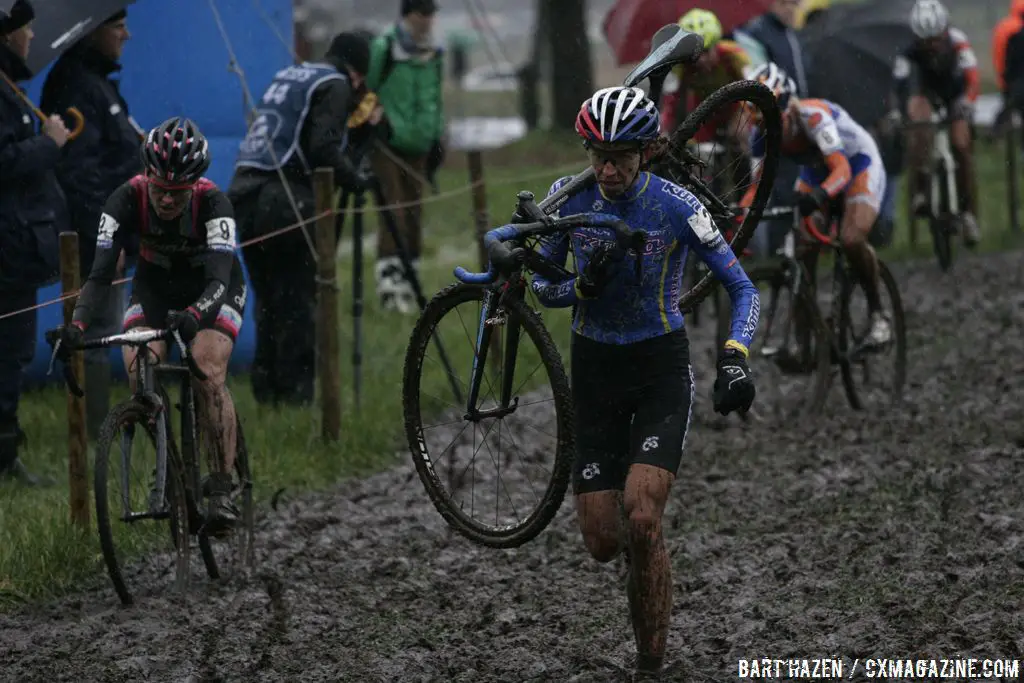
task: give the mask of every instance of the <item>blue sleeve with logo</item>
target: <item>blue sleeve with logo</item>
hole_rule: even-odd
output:
[[[578,302],[575,290],[575,276],[558,282],[552,282],[548,279],[538,274],[534,274],[531,283],[531,287],[541,304],[550,308],[563,308],[571,306]],[[542,239],[538,252],[546,258],[560,266],[565,266],[570,247],[570,236],[568,232]],[[548,194],[550,196],[571,179],[570,175],[556,181],[551,187]]]
[[[746,355],[753,340],[759,318],[759,292],[748,277],[734,253],[719,231],[707,210],[692,193],[674,186],[667,186],[677,210],[672,212],[678,228],[685,236],[685,241],[708,267],[714,277],[724,286],[730,297],[732,308],[732,318],[729,337],[726,342],[726,347],[738,348]]]

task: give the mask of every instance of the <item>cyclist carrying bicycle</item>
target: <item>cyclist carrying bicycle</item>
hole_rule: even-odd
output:
[[[670,566],[662,534],[661,519],[672,482],[680,463],[691,414],[693,387],[687,336],[678,306],[688,249],[694,249],[731,294],[733,316],[731,334],[719,356],[713,395],[716,412],[748,411],[756,390],[745,359],[759,319],[759,295],[703,205],[689,191],[639,168],[661,132],[658,110],[639,88],[615,87],[600,90],[582,104],[575,124],[596,174],[596,185],[570,198],[561,209],[562,215],[595,211],[617,215],[634,229],[647,231],[645,254],[622,253],[610,229],[582,228],[543,242],[541,252],[554,262],[564,264],[571,248],[579,275],[557,283],[535,275],[531,287],[545,307],[574,307],[571,371],[577,453],[572,475],[580,528],[589,553],[601,563],[613,560],[625,544],[630,570],[627,591],[638,652],[636,680],[657,678],[663,662],[672,601]],[[552,194],[570,179],[562,178],[551,187]],[[642,273],[637,277],[636,258],[642,259]],[[621,516],[623,508],[628,521],[623,530]]]
[[[881,303],[877,257],[867,238],[878,216],[885,190],[886,177],[880,153],[872,136],[839,106],[827,100],[796,97],[796,84],[777,64],[769,62],[756,68],[749,77],[766,85],[775,95],[782,114],[782,135],[781,154],[796,161],[801,166],[797,185],[799,214],[805,218],[824,212],[837,201],[843,201],[843,213],[839,236],[852,268],[863,284],[871,317],[871,326],[867,339],[870,344],[883,345],[891,341],[892,329]],[[752,157],[755,170],[763,156],[762,145],[755,141]],[[740,203],[748,207],[754,196],[751,188]]]
[[[980,240],[980,230],[976,217],[976,179],[973,161],[971,126],[974,106],[980,94],[980,79],[977,58],[965,34],[950,25],[948,11],[939,0],[917,0],[911,11],[910,26],[918,39],[905,56],[897,59],[894,69],[900,99],[906,103],[906,114],[912,123],[929,123],[936,108],[945,108],[956,165],[957,193],[960,197],[962,236],[966,245],[973,248]],[[928,164],[935,135],[929,127],[908,130],[908,158],[911,171],[913,207],[916,213],[927,215],[930,183]]]
[[[124,316],[124,329],[177,329],[208,380],[195,382],[201,423],[218,451],[220,471],[213,473],[203,487],[209,501],[207,528],[212,535],[228,530],[238,521],[239,512],[230,499],[236,442],[235,412],[231,396],[225,384],[228,363],[242,320],[247,288],[236,252],[236,231],[231,202],[213,183],[202,176],[210,164],[208,141],[191,120],[173,117],[149,132],[140,149],[145,172],[124,183],[108,198],[100,219],[95,262],[76,303],[72,324],[63,329],[62,341],[71,349],[82,341],[93,313],[110,292],[120,249],[137,237],[140,245],[138,266],[134,276],[130,306]],[[124,362],[134,391],[136,348],[124,346]],[[150,349],[162,360],[167,357],[166,343],[160,342]]]
[[[681,103],[687,111],[692,111],[705,99],[721,87],[744,78],[744,70],[752,63],[746,52],[738,43],[722,39],[723,31],[720,21],[713,12],[702,9],[693,9],[682,16],[677,23],[686,31],[700,35],[704,41],[704,51],[694,65],[680,65],[674,68],[665,84],[665,93],[661,101],[661,125],[667,131],[672,131],[681,120]],[[744,131],[740,126],[729,125],[736,122],[741,109],[737,104],[729,108],[723,108],[718,116],[709,121],[693,136],[692,141],[699,143],[716,141],[720,129],[734,130],[735,140],[744,149],[749,145]]]

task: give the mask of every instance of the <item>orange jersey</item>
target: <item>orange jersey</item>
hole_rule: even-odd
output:
[[[998,22],[993,31],[991,48],[993,64],[1000,90],[1005,91],[1006,87],[1005,78],[1007,45],[1011,37],[1024,29],[1024,0],[1013,0],[1009,14]]]

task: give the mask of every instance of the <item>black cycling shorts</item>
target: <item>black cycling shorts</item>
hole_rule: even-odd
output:
[[[571,351],[571,376],[575,410],[576,457],[573,472],[574,494],[623,489],[630,465],[645,464],[664,469],[675,474],[680,464],[690,419],[693,396],[693,382],[689,359],[688,341],[684,329],[632,344],[620,345],[600,343],[577,334],[573,336]]]
[[[129,307],[125,313],[123,327],[125,331],[140,327],[159,329],[165,327],[167,314],[172,310],[183,310],[194,303],[203,294],[206,284],[202,269],[174,273],[140,262],[132,283],[132,293]],[[235,342],[242,323],[247,290],[241,265],[236,257],[231,273],[230,282],[222,304],[215,315],[206,315],[200,322],[199,329],[215,329]]]
[[[966,114],[955,105],[967,94],[967,84],[962,74],[951,74],[943,77],[923,71],[919,65],[912,64],[906,87],[907,96],[922,96],[929,101],[933,108],[942,108],[947,109],[947,119],[952,120],[960,120],[965,118]]]

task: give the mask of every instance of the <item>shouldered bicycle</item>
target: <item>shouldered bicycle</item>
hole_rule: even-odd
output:
[[[413,330],[406,355],[403,380],[403,406],[405,430],[416,470],[434,506],[454,530],[481,545],[502,548],[519,546],[537,536],[555,516],[565,496],[574,449],[573,412],[568,378],[557,346],[538,311],[527,303],[526,271],[542,274],[554,281],[565,280],[575,273],[543,257],[537,249],[539,239],[585,226],[602,226],[614,232],[620,247],[639,261],[644,238],[612,215],[588,214],[551,218],[569,199],[595,182],[592,167],[575,176],[538,204],[530,192],[520,192],[513,223],[492,230],[484,237],[489,259],[487,273],[473,274],[460,267],[454,272],[459,282],[442,290],[427,304]],[[730,238],[734,251],[744,249],[770,195],[781,143],[780,114],[772,92],[758,82],[740,81],[716,91],[696,108],[650,160],[650,170],[692,191],[719,226],[734,225],[730,204],[712,191],[694,171],[695,159],[686,149],[687,140],[722,111],[744,103],[762,112],[765,156],[761,178],[752,206]],[[702,50],[703,40],[672,25],[661,28],[652,41],[652,52],[624,81],[628,87],[677,63],[695,60]],[[469,380],[458,380],[462,400],[450,400],[446,386],[454,380],[442,362],[428,355],[439,335],[468,341],[465,351],[451,353],[452,367],[469,369]],[[716,283],[709,272],[681,296],[680,307],[690,308],[712,292]],[[554,329],[569,331],[567,320]],[[446,340],[445,349],[457,348]],[[551,318],[564,313],[549,311]]]

